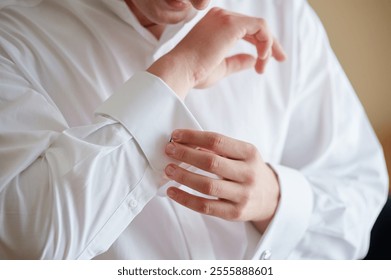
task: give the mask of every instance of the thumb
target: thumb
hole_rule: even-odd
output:
[[[231,74],[254,67],[256,63],[256,58],[251,55],[247,54],[238,54],[225,58],[225,68],[226,66],[225,76],[231,75]]]
[[[252,56],[247,54],[238,54],[226,58],[203,80],[198,83],[195,87],[199,89],[210,87],[216,83],[220,80],[230,75],[240,71],[248,69],[254,67],[256,63],[256,59]]]

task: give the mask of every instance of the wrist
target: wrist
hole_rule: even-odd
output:
[[[192,74],[190,74],[188,63],[186,59],[183,59],[179,56],[175,56],[169,53],[162,57],[150,66],[147,70],[150,73],[162,79],[177,95],[181,100],[184,100],[190,89],[194,87],[195,83],[194,79]]]
[[[280,198],[280,187],[279,183],[278,176],[274,170],[269,164],[265,164],[267,176],[268,179],[264,181],[266,181],[268,187],[267,190],[267,203],[265,200],[262,204],[266,206],[262,212],[263,218],[256,221],[252,221],[253,225],[257,228],[257,230],[263,234],[273,219],[277,210],[279,204]]]

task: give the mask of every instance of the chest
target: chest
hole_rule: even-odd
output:
[[[50,45],[34,46],[26,50],[23,56],[31,62],[28,70],[36,84],[42,85],[42,91],[58,107],[70,127],[92,123],[94,116],[94,110],[136,72],[145,70],[152,63],[176,44],[175,40],[160,47],[147,42],[128,25],[118,22],[108,28],[85,24],[84,28],[65,33],[51,32]],[[289,73],[289,65],[282,65],[271,60],[264,75],[258,75],[251,69],[232,75],[220,81],[212,87],[204,90],[192,90],[185,101],[186,105],[204,129],[216,132],[254,144],[261,152],[265,160],[278,160],[281,151],[278,147],[283,145],[287,116],[289,112],[289,94],[291,85],[283,77]],[[248,44],[240,43],[232,51],[232,53],[255,53],[253,47]]]

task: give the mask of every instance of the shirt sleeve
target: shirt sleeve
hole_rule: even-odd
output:
[[[296,83],[292,91],[288,130],[281,162],[272,165],[278,175],[281,187],[281,199],[275,217],[259,243],[258,253],[255,258],[266,257],[274,259],[359,259],[364,257],[368,249],[371,229],[386,199],[388,190],[388,179],[382,150],[363,109],[348,80],[331,49],[325,32],[316,15],[305,1],[298,1],[296,6],[293,39],[296,43],[292,55]]]
[[[0,259],[89,259],[107,250],[123,231],[156,193],[159,186],[167,181],[163,176],[161,171],[165,160],[163,145],[169,140],[169,134],[176,128],[184,126],[195,129],[199,127],[191,116],[182,111],[184,106],[161,80],[146,73],[141,73],[133,77],[99,109],[94,123],[77,127],[69,127],[53,101],[31,84],[25,76],[6,55],[0,55],[0,131]],[[171,117],[177,112],[181,112],[181,119]]]

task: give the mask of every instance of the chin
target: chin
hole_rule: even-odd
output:
[[[150,19],[153,21],[158,24],[163,24],[161,25],[170,24],[176,24],[184,21],[188,19],[194,15],[194,14],[190,8],[188,11],[174,12],[164,13],[164,15],[158,16],[154,19],[156,20]]]

